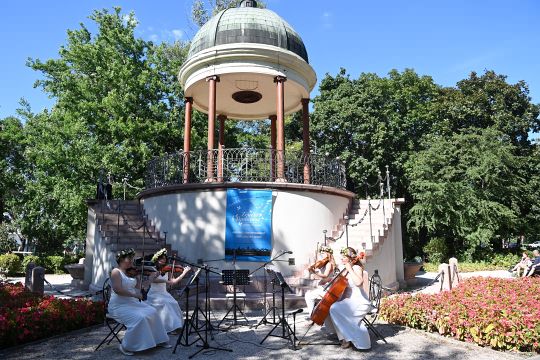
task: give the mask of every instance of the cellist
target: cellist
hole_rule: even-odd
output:
[[[352,345],[357,349],[370,349],[371,345],[369,333],[362,320],[372,309],[369,299],[363,288],[364,271],[364,253],[361,253],[359,257],[357,253],[352,247],[346,247],[341,250],[341,261],[345,269],[345,275],[348,281],[348,285],[340,300],[332,304],[330,308],[329,315],[325,322],[326,327],[332,332],[336,333],[341,343],[341,348],[348,348]]]
[[[320,280],[317,287],[305,293],[305,299],[307,306],[307,313],[311,315],[316,301],[321,299],[325,292],[323,285],[329,281],[334,273],[336,268],[336,265],[332,248],[325,246],[321,246],[318,252],[326,257],[315,262],[315,263],[308,267],[308,270],[315,278]]]
[[[153,255],[152,260],[160,273],[153,281],[147,296],[147,302],[157,310],[158,314],[161,319],[166,330],[170,335],[177,335],[177,330],[183,326],[183,314],[177,301],[167,291],[166,285],[174,286],[178,284],[191,268],[189,267],[172,266],[172,273],[165,272],[167,263],[167,251],[164,247]],[[176,269],[180,269],[180,275],[176,279],[173,275]]]

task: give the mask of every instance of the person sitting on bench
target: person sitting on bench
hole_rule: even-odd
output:
[[[528,270],[526,276],[531,276],[540,270],[540,254],[539,250],[535,250],[534,249],[533,254],[535,258],[532,260],[532,264]]]

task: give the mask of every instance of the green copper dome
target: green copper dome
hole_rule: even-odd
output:
[[[290,51],[296,54],[308,63],[308,56],[304,43],[298,34],[290,25],[274,12],[270,10],[253,7],[253,1],[245,1],[237,8],[233,8],[222,11],[208,21],[196,34],[192,41],[188,57],[189,59],[204,50],[218,45],[242,43],[253,43],[270,45],[282,48]]]

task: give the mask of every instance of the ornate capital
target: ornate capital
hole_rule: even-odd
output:
[[[287,78],[284,76],[276,76],[274,79],[274,83],[278,83],[287,81]]]

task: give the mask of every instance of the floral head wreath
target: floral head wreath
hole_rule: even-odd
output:
[[[352,257],[356,257],[359,259],[364,259],[365,255],[364,251],[357,253],[356,250],[350,247],[345,247],[341,249],[340,254],[345,256]]]
[[[167,250],[165,247],[157,252],[152,256],[151,261],[155,263],[161,256],[166,256],[167,254]]]
[[[319,248],[319,253],[321,253],[325,252],[331,254],[333,254],[333,249],[327,246],[324,246],[324,245]]]
[[[127,257],[131,257],[135,255],[135,250],[132,248],[127,248],[129,249],[125,249],[119,252],[116,257],[117,262],[121,259]]]

